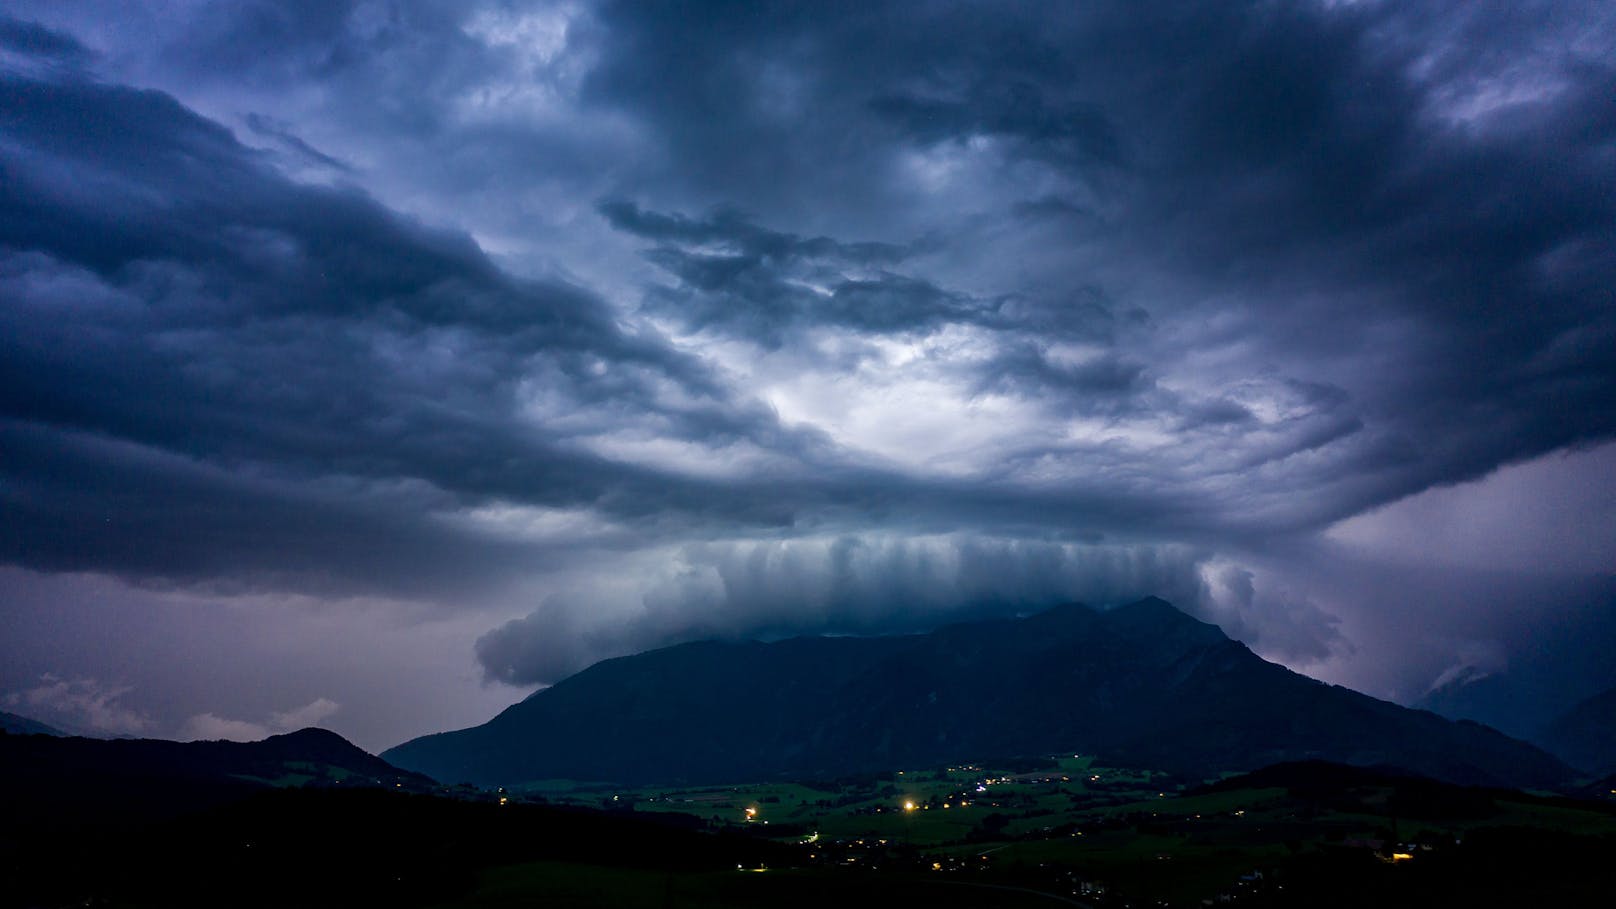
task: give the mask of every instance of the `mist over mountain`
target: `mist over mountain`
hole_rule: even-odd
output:
[[[1478,724],[1449,721],[1308,678],[1263,660],[1210,624],[1195,620],[1160,599],[1150,598],[1106,612],[1073,603],[1026,618],[952,625],[924,635],[859,638],[800,637],[771,643],[700,642],[604,661],[527,698],[481,726],[416,739],[382,753],[385,760],[444,780],[499,784],[549,778],[638,782],[711,782],[838,775],[988,758],[1081,751],[1112,761],[1201,777],[1291,760],[1324,759],[1358,765],[1386,765],[1462,783],[1553,786],[1568,779],[1570,771],[1547,753]]]
[[[1609,658],[1616,649],[1616,595],[1604,589],[1584,601],[1554,613],[1509,635],[1499,646],[1478,648],[1467,663],[1457,665],[1413,706],[1432,711],[1452,719],[1468,719],[1487,724],[1516,737],[1539,743],[1548,723],[1587,698],[1616,687],[1616,662]]]

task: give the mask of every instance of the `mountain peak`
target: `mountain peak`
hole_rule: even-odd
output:
[[[1188,644],[1207,645],[1220,643],[1229,639],[1219,627],[1196,618],[1158,597],[1151,596],[1110,609],[1102,614],[1107,624],[1112,630],[1126,634],[1176,640]]]
[[[258,753],[341,764],[367,765],[376,761],[375,757],[335,732],[317,727],[306,727],[299,730],[270,736],[258,742],[239,743],[239,747]]]
[[[263,741],[276,741],[288,743],[310,743],[339,744],[358,748],[339,734],[323,728],[310,726],[290,732],[270,736]]]
[[[1392,764],[1463,782],[1509,780],[1552,786],[1568,771],[1550,756],[1485,728],[1464,726],[1307,679],[1233,644],[1220,630],[1152,597],[1103,612],[1072,603],[1021,619],[946,626],[929,634],[862,638],[807,637],[715,652],[675,648],[604,661],[515,705],[483,726],[416,739],[382,753],[385,760],[448,781],[497,785],[551,778],[673,783],[828,777],[973,759],[1080,751],[1172,773],[1203,777],[1313,756],[1356,764]]]

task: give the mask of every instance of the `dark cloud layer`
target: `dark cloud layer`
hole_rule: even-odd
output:
[[[593,658],[694,636],[920,628],[947,615],[1168,592],[1266,652],[1302,664],[1370,665],[1393,617],[1340,584],[1319,534],[1412,494],[1481,480],[1503,467],[1610,443],[1616,424],[1616,64],[1616,13],[1605,3],[1292,3],[1077,4],[869,3],[824,6],[758,3],[198,3],[183,16],[130,4],[18,4],[0,28],[0,500],[0,561],[37,572],[85,571],[180,588],[389,596],[499,613],[477,654],[492,679],[544,682]],[[1512,626],[1460,635],[1455,611],[1408,605],[1407,620],[1449,650],[1434,677]],[[1544,588],[1576,600],[1601,570],[1581,563]],[[1383,668],[1377,684],[1407,692],[1411,676]]]
[[[889,175],[907,149],[987,143],[987,167],[1032,157],[1048,165],[1045,178],[1097,199],[1098,223],[1053,239],[1094,271],[1149,288],[1143,302],[1158,321],[1223,321],[1202,336],[1139,352],[1163,357],[1238,344],[1268,371],[1295,372],[1289,386],[1324,388],[1334,400],[1281,444],[1263,447],[1239,463],[1254,471],[1307,452],[1327,461],[1298,484],[1322,501],[1298,523],[1322,521],[1437,483],[1476,477],[1497,465],[1611,433],[1611,313],[1596,289],[1611,276],[1612,258],[1610,65],[1575,41],[1601,10],[1552,7],[1444,14],[1400,5],[1300,6],[1191,5],[1147,17],[1101,5],[1064,22],[1025,22],[967,7],[883,10],[880,6],[820,28],[794,27],[772,13],[724,11],[722,31],[628,7],[610,12],[632,50],[603,62],[596,89],[619,103],[642,105],[671,147],[697,146],[703,166],[722,168],[727,192],[770,199],[778,192],[826,193],[842,205],[866,189],[844,167]],[[676,299],[660,303],[699,325],[757,319],[764,339],[786,317],[847,325],[849,310],[787,283],[799,277],[783,264],[662,251],[658,260],[682,280]],[[1149,387],[1148,365],[1119,353],[1064,371],[1014,345],[993,364],[988,388],[1038,388],[1045,400],[1092,400],[1094,390]],[[749,102],[760,80],[723,77],[744,61],[768,57],[785,42],[798,121],[824,125],[775,142],[720,140],[768,133],[774,111]],[[888,297],[851,311],[891,317],[862,327],[889,331],[944,318],[955,297],[932,283],[898,283]],[[1239,419],[1239,401],[1165,402],[1159,399],[1114,403],[1140,412],[1171,407],[1187,423],[1208,412]],[[1043,143],[1086,131],[1129,151],[1058,157],[1034,153]],[[920,79],[961,100],[893,106],[891,89]],[[652,77],[676,46],[686,68],[707,75],[665,88]],[[847,143],[848,132],[878,138],[882,119],[897,119],[899,143]],[[971,232],[946,251],[970,257]],[[1529,54],[1500,75],[1498,61]]]
[[[654,338],[626,334],[588,292],[562,283],[518,280],[500,273],[465,236],[424,228],[381,207],[357,190],[289,183],[225,131],[161,95],[76,79],[58,83],[7,79],[5,182],[0,208],[7,349],[0,368],[10,507],[32,519],[12,524],[10,556],[35,567],[82,567],[206,576],[308,550],[327,554],[315,574],[387,578],[386,564],[355,565],[345,547],[324,545],[309,525],[369,539],[404,571],[430,548],[469,549],[426,524],[431,511],[502,498],[556,506],[595,505],[631,514],[658,510],[657,499],[685,499],[689,509],[750,510],[667,477],[575,450],[541,417],[521,419],[527,397],[555,396],[568,411],[601,407],[606,425],[647,419],[661,436],[733,440],[777,432],[763,414],[734,405],[713,386],[702,365]],[[659,382],[683,396],[676,406],[658,402]],[[324,478],[324,490],[296,486]],[[336,522],[321,504],[347,513]]]
[[[841,243],[825,237],[803,238],[758,227],[736,212],[721,210],[702,220],[645,211],[630,202],[611,200],[600,205],[601,214],[618,229],[659,243],[645,254],[649,260],[672,275],[679,285],[652,288],[646,306],[697,330],[718,329],[777,349],[791,337],[817,325],[833,325],[867,333],[921,330],[952,321],[972,321],[978,310],[970,302],[924,281],[886,271],[885,267],[902,261],[909,252],[890,243]]]

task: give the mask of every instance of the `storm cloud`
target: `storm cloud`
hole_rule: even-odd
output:
[[[599,584],[558,593],[531,614],[492,630],[477,642],[477,654],[491,678],[514,684],[552,683],[602,658],[678,642],[709,639],[781,638],[797,634],[880,634],[925,631],[942,622],[1033,612],[1078,599],[1116,603],[1160,590],[1187,604],[1202,600],[1200,565],[1206,555],[1180,546],[1100,546],[956,536],[841,537],[768,542],[692,544],[660,558],[640,576],[645,583],[618,589]]]
[[[0,25],[0,561],[27,575],[94,578],[173,596],[386,599],[420,620],[481,624],[467,677],[545,684],[595,659],[696,637],[915,631],[952,619],[1159,593],[1279,660],[1408,701],[1469,661],[1505,665],[1523,628],[1603,602],[1613,564],[1597,545],[1541,540],[1607,532],[1598,511],[1523,512],[1514,532],[1537,557],[1491,598],[1449,539],[1406,516],[1443,491],[1480,502],[1568,450],[1581,489],[1609,490],[1608,451],[1616,423],[1616,10],[1610,3],[1204,3],[1007,8],[1002,4],[343,3],[48,4],[24,1]],[[223,702],[152,722],[266,715],[318,697],[360,716],[370,695],[335,690],[289,695],[276,706]],[[1430,658],[1398,650],[1397,627],[1429,645]]]

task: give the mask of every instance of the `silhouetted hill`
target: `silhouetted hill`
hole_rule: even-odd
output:
[[[1276,765],[1200,787],[1190,794],[1247,790],[1284,789],[1303,814],[1324,809],[1353,814],[1370,815],[1384,814],[1407,819],[1454,822],[1491,818],[1500,814],[1500,799],[1535,804],[1553,804],[1555,800],[1536,797],[1515,790],[1455,785],[1388,768],[1366,768],[1321,761],[1301,761]]]
[[[187,743],[144,739],[109,740],[31,735],[0,735],[0,812],[33,829],[72,829],[76,827],[142,823],[235,801],[268,787],[304,785],[428,789],[436,784],[420,774],[398,769],[329,731],[311,728],[250,743],[212,741]]]
[[[1611,689],[1584,700],[1550,723],[1538,739],[1543,746],[1571,765],[1587,772],[1602,775],[1616,773],[1616,689]]]
[[[39,735],[62,736],[66,734],[46,724],[20,715],[0,711],[0,732],[16,735]]]
[[[1426,781],[1436,785],[1451,786],[1392,768],[1354,766],[1318,760],[1279,763],[1193,788],[1188,794],[1254,789],[1279,788],[1301,792],[1344,791],[1355,787],[1392,785],[1410,781]]]
[[[73,830],[38,830],[22,819],[0,813],[0,906],[394,907],[440,905],[475,887],[484,868],[519,862],[572,863],[566,873],[612,873],[623,868],[648,868],[663,872],[733,869],[738,863],[780,865],[792,858],[786,847],[738,834],[711,834],[670,825],[664,818],[542,806],[464,801],[378,789],[260,789],[227,804],[164,819],[144,818],[135,827],[95,825]],[[540,886],[508,905],[605,905],[604,900],[551,902]]]
[[[326,730],[308,729],[251,743],[92,739],[0,734],[0,909],[15,906],[430,906],[474,888],[482,869],[515,862],[579,863],[577,868],[646,868],[669,872],[784,864],[791,856],[784,847],[740,834],[709,834],[686,828],[696,820],[684,815],[638,815],[495,802],[489,797],[465,801],[422,794],[442,788],[420,774],[399,770]]]
[[[1310,679],[1259,658],[1217,630],[1152,597],[1108,612],[1071,604],[1023,619],[952,625],[924,635],[872,638],[798,638],[772,643],[692,643],[601,662],[511,707],[483,726],[416,739],[383,753],[387,760],[446,780],[498,784],[547,778],[653,782],[705,782],[826,776],[1008,756],[1078,751],[1197,778],[1312,757],[1359,765],[1389,765],[1467,784],[1554,786],[1570,772],[1550,755],[1478,724],[1453,722]]]

